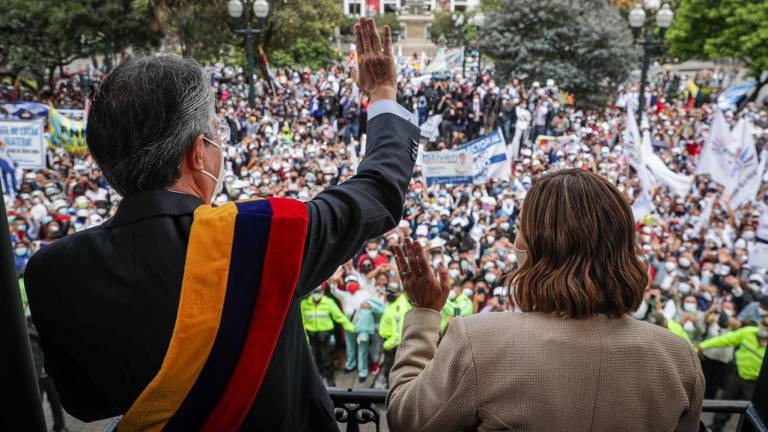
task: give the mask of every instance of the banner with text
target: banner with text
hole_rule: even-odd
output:
[[[468,151],[459,151],[443,150],[445,151],[424,152],[422,156],[422,169],[428,185],[439,184],[459,184],[472,183],[473,178],[474,164],[473,154]]]
[[[4,120],[0,121],[0,140],[6,145],[8,156],[20,167],[26,169],[43,169],[45,166],[45,147],[43,138],[45,126],[43,119],[29,121],[15,120]]]
[[[506,145],[503,135],[500,129],[494,131],[455,149],[469,151],[474,155],[474,171],[473,173],[475,182],[484,183],[489,180],[510,180],[511,168],[510,160],[507,154]]]

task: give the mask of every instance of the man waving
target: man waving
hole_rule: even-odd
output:
[[[118,430],[208,430],[337,431],[333,407],[310,356],[301,321],[300,299],[323,282],[367,240],[397,226],[414,165],[419,129],[413,123],[413,115],[395,103],[396,75],[389,28],[385,27],[383,45],[373,21],[363,18],[356,26],[358,57],[357,85],[370,97],[367,152],[355,176],[338,186],[329,188],[307,203],[281,198],[256,199],[216,206],[210,204],[222,186],[224,150],[230,135],[226,123],[217,122],[208,76],[196,61],[169,56],[131,58],[117,67],[96,91],[88,120],[88,147],[111,186],[124,196],[115,216],[100,226],[85,230],[53,243],[31,258],[25,279],[32,313],[46,358],[46,368],[53,377],[67,411],[85,421],[123,415]]]

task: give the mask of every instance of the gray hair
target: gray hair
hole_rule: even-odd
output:
[[[137,56],[128,58],[113,70],[96,91],[88,117],[87,132],[88,147],[110,185],[124,196],[147,190],[168,188],[180,178],[179,167],[195,138],[201,134],[213,137],[214,102],[209,75],[195,59],[172,56]]]

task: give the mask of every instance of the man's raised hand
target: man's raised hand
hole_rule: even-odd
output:
[[[384,38],[383,45],[375,24],[374,20],[363,17],[355,26],[357,58],[357,67],[353,74],[357,86],[370,97],[370,102],[373,103],[379,100],[395,100],[397,82],[395,61],[392,48],[391,28],[384,26]]]

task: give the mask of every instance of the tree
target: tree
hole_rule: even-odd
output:
[[[602,0],[584,0],[575,2],[568,0],[540,0],[534,7],[526,0],[502,0],[499,8],[492,13],[486,13],[486,23],[480,31],[479,43],[482,52],[495,58],[497,77],[503,80],[518,78],[528,83],[553,78],[562,89],[574,95],[577,105],[587,107],[602,107],[617,86],[625,80],[636,56],[629,30],[615,8]]]
[[[270,0],[270,13],[267,19],[267,28],[263,40],[264,50],[275,54],[270,56],[278,66],[293,65],[320,66],[333,59],[333,53],[330,40],[334,33],[334,28],[342,26],[344,19],[341,2],[334,0],[294,0],[287,2],[280,0]]]
[[[4,41],[0,46],[0,63],[14,74],[29,73],[41,83],[47,81],[52,84],[54,73],[76,59],[100,54],[110,57],[129,46],[147,48],[157,43],[160,37],[147,28],[146,19],[134,13],[130,0],[56,0],[33,1],[21,0],[0,0],[0,9],[4,11],[0,16],[0,38]]]
[[[760,82],[761,74],[768,69],[768,3],[764,0],[682,0],[672,25],[665,36],[671,53],[683,59],[702,58],[717,59],[723,57],[727,57],[743,61],[750,71],[751,75],[759,81],[758,87],[752,96],[756,97],[760,89],[768,83],[768,76]]]

